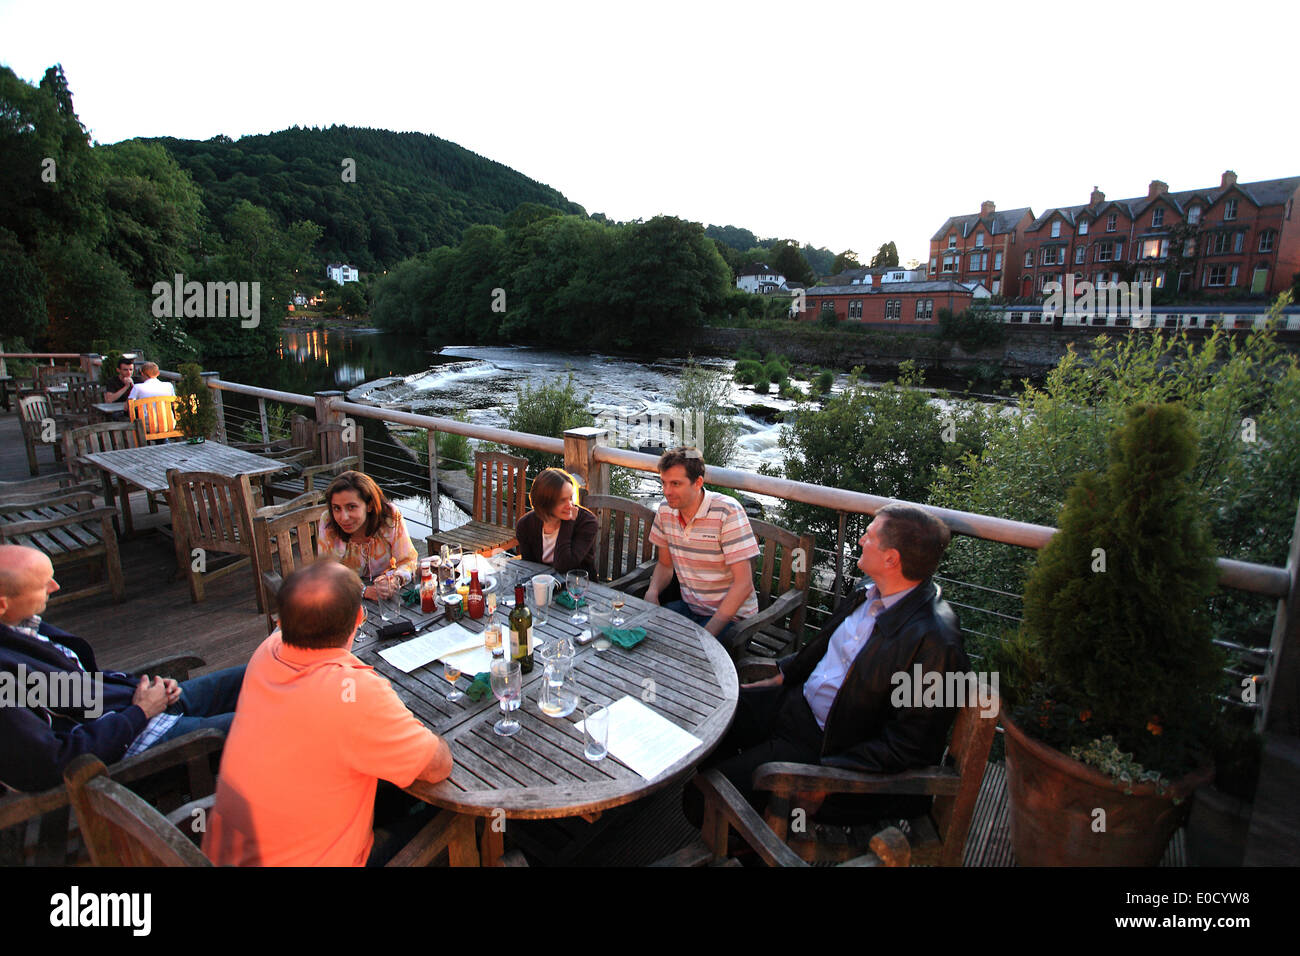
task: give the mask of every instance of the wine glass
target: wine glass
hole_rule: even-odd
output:
[[[461,672],[459,668],[449,661],[443,660],[443,673],[444,677],[450,684],[450,689],[446,695],[448,700],[454,702],[463,699],[466,695],[456,687],[456,681],[461,677]]]
[[[461,568],[464,556],[464,551],[463,546],[459,544],[451,545],[450,552],[450,560],[455,572],[455,580],[458,587],[461,580]]]
[[[493,725],[494,732],[501,736],[512,736],[520,730],[521,724],[509,716],[510,712],[519,707],[522,694],[522,676],[521,665],[518,660],[493,660],[490,666],[490,682],[493,693],[499,701],[504,716]]]
[[[616,592],[611,601],[613,613],[610,624],[615,628],[621,628],[625,622],[622,612],[625,602],[625,598],[621,592]]]
[[[588,618],[578,605],[589,584],[589,576],[586,571],[572,570],[566,574],[566,583],[568,590],[574,601],[575,605],[574,613],[570,619],[570,623],[576,625],[587,622]]]

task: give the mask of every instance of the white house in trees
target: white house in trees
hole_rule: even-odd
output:
[[[356,268],[346,264],[336,263],[329,263],[326,268],[327,278],[341,285],[347,282],[352,282],[359,281],[359,272]]]
[[[739,273],[736,280],[736,288],[742,290],[753,293],[768,293],[787,290],[785,277],[767,264],[753,263]]]

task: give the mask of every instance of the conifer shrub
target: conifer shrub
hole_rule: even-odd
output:
[[[1107,471],[1078,475],[1060,515],[1058,532],[1040,554],[1026,585],[1024,623],[1019,633],[994,655],[1008,706],[1024,731],[1081,760],[1104,751],[1133,757],[1096,766],[1112,771],[1122,763],[1128,774],[1154,771],[1173,779],[1207,760],[1215,690],[1222,662],[1212,642],[1207,603],[1217,580],[1211,543],[1203,520],[1204,506],[1189,479],[1198,451],[1190,416],[1180,404],[1139,404],[1127,410],[1125,423],[1112,433]],[[1100,742],[1112,737],[1115,747]]]
[[[174,406],[177,425],[187,438],[209,438],[216,428],[216,414],[211,392],[201,376],[201,367],[195,363],[186,363],[179,367],[181,378],[175,390],[179,399]]]

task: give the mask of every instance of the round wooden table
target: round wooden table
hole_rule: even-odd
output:
[[[407,674],[387,663],[377,652],[401,640],[377,642],[372,638],[353,648],[356,655],[387,678],[413,713],[450,745],[454,766],[449,778],[435,785],[417,781],[408,791],[431,804],[460,813],[487,818],[480,847],[483,864],[495,863],[503,849],[503,819],[543,819],[579,816],[592,821],[604,810],[637,800],[684,777],[718,745],[734,718],[739,686],[735,667],[722,644],[688,618],[627,596],[624,627],[643,626],[647,638],[630,651],[615,645],[600,653],[591,644],[578,648],[574,671],[581,699],[578,710],[567,718],[545,718],[536,705],[543,667],[537,665],[525,678],[523,705],[513,713],[523,728],[510,738],[496,735],[491,725],[502,715],[497,701],[490,693],[478,701],[450,702],[438,661]],[[645,779],[611,755],[595,763],[583,758],[584,738],[577,726],[585,702],[611,703],[629,695],[700,739],[700,744],[652,779]],[[549,621],[534,633],[541,643],[563,635],[573,639],[582,628],[569,623],[570,612],[554,606]],[[501,573],[502,594],[513,594],[513,582],[544,570],[541,566],[512,560]],[[608,611],[612,590],[594,584],[585,597],[599,611]],[[470,630],[482,630],[482,622],[463,619],[459,622]],[[465,690],[474,675],[463,675],[458,685]],[[503,619],[509,608],[501,607],[496,616]]]

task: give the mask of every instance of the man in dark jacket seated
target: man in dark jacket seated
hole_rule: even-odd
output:
[[[771,761],[796,762],[890,774],[939,763],[956,710],[954,703],[910,687],[923,674],[967,673],[970,666],[963,647],[956,617],[931,579],[951,537],[946,526],[919,506],[891,503],[880,510],[859,542],[863,551],[857,565],[867,577],[803,651],[781,660],[777,676],[742,687],[735,723],[708,763],[720,771],[761,811],[766,796],[752,789],[751,776],[756,767]],[[818,817],[835,823],[914,817],[928,810],[929,796],[844,796],[829,798]]]
[[[90,644],[40,620],[50,595],[59,590],[48,556],[33,548],[0,544],[0,781],[20,790],[37,790],[61,785],[63,768],[77,755],[91,752],[109,765],[158,743],[204,727],[229,728],[243,676],[244,667],[227,669],[179,684],[172,679],[98,670]]]

